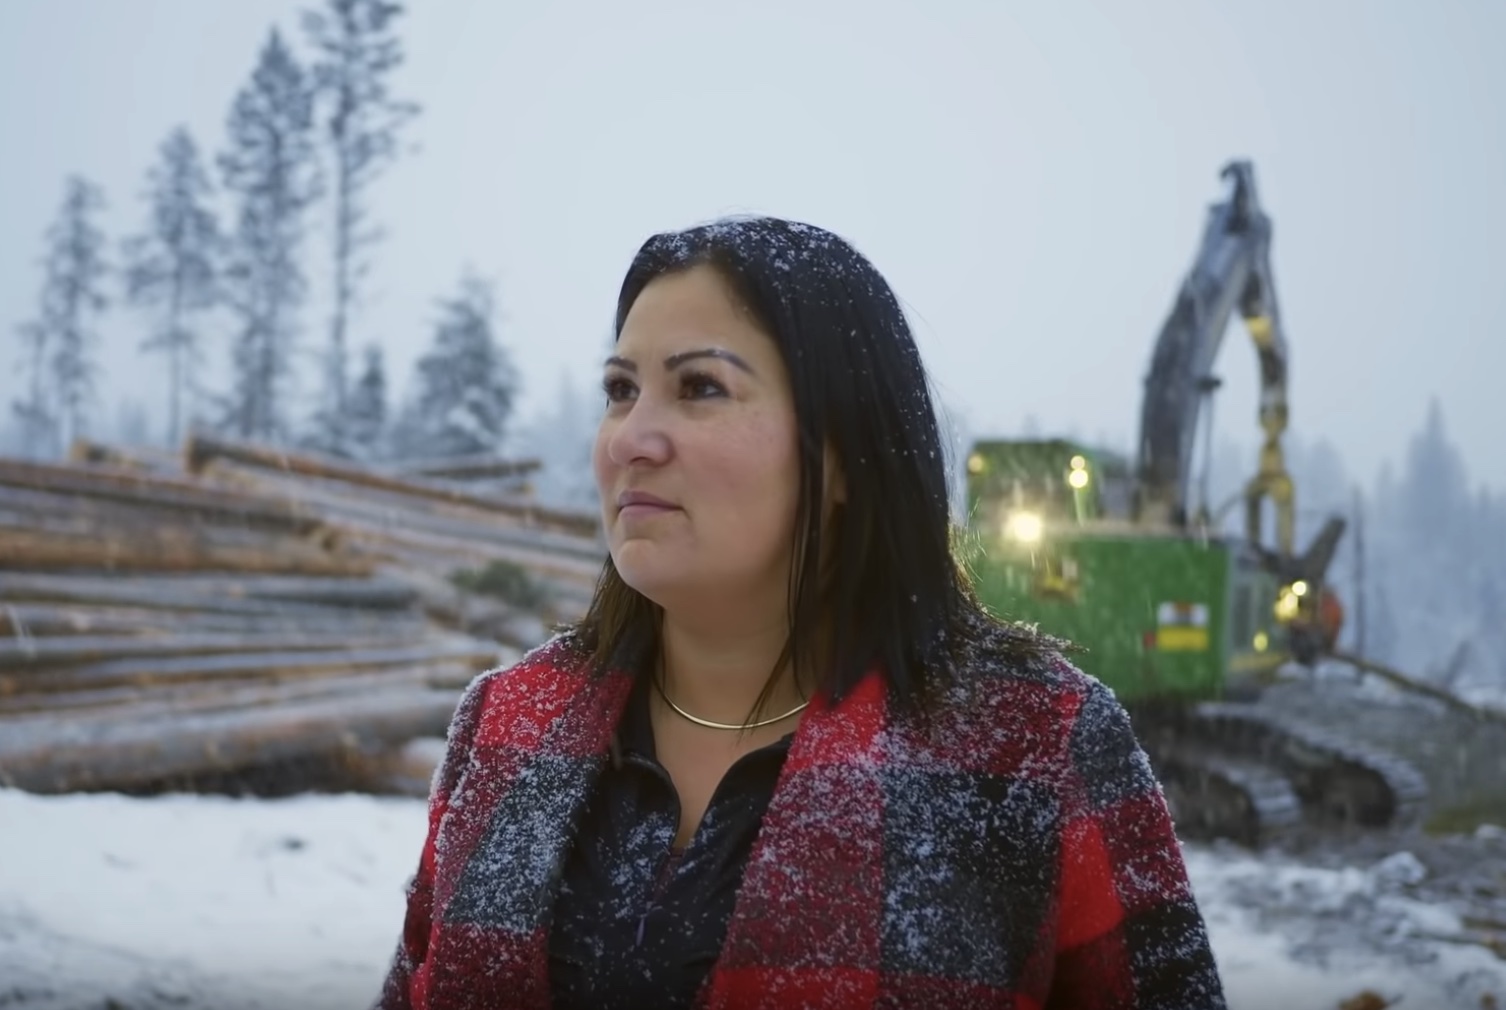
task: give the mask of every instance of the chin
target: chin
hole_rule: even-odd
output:
[[[623,582],[641,594],[657,602],[659,597],[678,583],[683,582],[683,566],[669,563],[653,546],[639,542],[628,542],[612,552],[613,565]]]

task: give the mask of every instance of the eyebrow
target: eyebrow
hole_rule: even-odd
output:
[[[671,354],[663,360],[666,370],[674,370],[690,361],[702,358],[711,358],[725,361],[751,375],[756,375],[754,369],[738,355],[721,348],[703,348]],[[635,374],[639,371],[637,364],[631,360],[617,356],[610,356],[604,363],[608,366],[614,366]]]

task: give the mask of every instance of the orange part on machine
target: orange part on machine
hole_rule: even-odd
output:
[[[1345,615],[1343,607],[1336,593],[1326,587],[1320,593],[1318,611],[1318,621],[1324,637],[1330,648],[1337,642],[1343,625]]]

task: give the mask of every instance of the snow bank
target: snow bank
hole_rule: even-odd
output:
[[[137,799],[108,795],[41,797],[0,789],[0,1005],[34,1010],[200,1008],[207,1010],[347,1010],[368,1005],[375,995],[401,926],[403,886],[412,870],[424,831],[424,804],[412,800],[349,796],[247,801],[190,796]],[[1399,870],[1396,864],[1376,870],[1323,871],[1218,848],[1189,847],[1188,865],[1208,919],[1233,1010],[1329,1008],[1366,987],[1399,1000],[1398,1009],[1478,1008],[1483,991],[1506,997],[1506,965],[1478,949],[1438,944],[1419,935],[1451,932],[1458,924],[1447,911],[1378,895],[1374,874]]]
[[[1450,909],[1397,896],[1381,885],[1382,879],[1421,871],[1415,857],[1400,852],[1371,867],[1332,870],[1299,865],[1277,857],[1261,857],[1227,847],[1189,847],[1184,855],[1208,925],[1232,1010],[1284,1010],[1334,1008],[1364,989],[1392,1001],[1387,1010],[1478,1010],[1486,993],[1506,1001],[1506,964],[1482,948],[1436,941],[1433,937],[1458,935],[1461,921]]]
[[[402,924],[402,887],[411,873],[424,833],[424,807],[419,801],[352,796],[256,801],[184,796],[138,799],[109,795],[45,797],[0,790],[0,1002],[59,1009],[100,1006],[108,994],[126,1007],[188,1006],[230,1010],[258,1007],[317,1010],[366,1006],[373,999]]]

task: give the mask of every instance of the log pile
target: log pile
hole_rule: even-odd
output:
[[[506,494],[444,479],[368,467],[313,455],[197,437],[188,441],[184,460],[191,473],[228,492],[248,494],[292,508],[313,510],[326,525],[329,546],[347,558],[363,562],[413,587],[431,616],[449,627],[506,640],[509,611],[518,609],[459,587],[453,577],[460,572],[481,571],[490,565],[527,573],[530,583],[520,604],[551,622],[574,619],[584,612],[605,558],[596,515],[543,507],[524,493]]]
[[[308,759],[360,760],[390,776],[420,740],[443,734],[461,690],[478,672],[511,660],[542,637],[548,624],[580,615],[604,559],[592,516],[542,508],[519,480],[534,466],[495,460],[408,463],[380,468],[232,442],[193,438],[179,456],[80,443],[65,464],[0,459],[0,784],[42,792],[142,788]],[[499,569],[517,575],[510,593],[486,595],[486,574]]]

